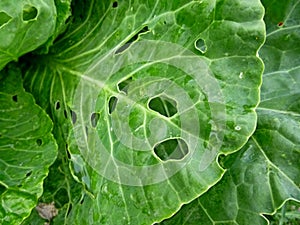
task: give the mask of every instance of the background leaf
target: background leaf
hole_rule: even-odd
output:
[[[57,145],[51,133],[52,127],[52,123],[50,119],[41,108],[36,105],[32,96],[24,91],[22,85],[22,80],[20,71],[13,67],[16,65],[11,65],[0,72],[0,97],[1,101],[0,110],[0,196],[1,203],[0,210],[0,223],[4,225],[7,224],[20,224],[21,221],[28,216],[37,203],[38,198],[40,197],[43,191],[42,187],[44,178],[47,176],[49,167],[55,160],[57,153]]]
[[[51,35],[53,35],[56,23],[56,8],[53,0],[47,0],[43,1],[35,0],[26,0],[18,1],[18,3],[8,0],[2,0],[0,3],[0,71],[9,61],[17,61],[20,56],[35,49],[46,42]]]
[[[263,1],[266,11],[265,19],[267,27],[267,37],[266,42],[260,51],[260,55],[265,63],[265,69],[261,94],[261,101],[257,109],[258,117],[258,123],[256,131],[242,150],[225,158],[224,165],[227,169],[226,173],[221,181],[204,195],[190,204],[183,207],[176,216],[162,224],[213,224],[217,222],[224,224],[267,224],[267,221],[260,215],[273,213],[289,199],[300,201],[300,144],[299,140],[300,132],[300,113],[299,108],[300,98],[300,64],[299,60],[300,54],[299,42],[300,22],[299,17],[300,1],[287,1],[283,2],[275,1]]]
[[[55,5],[56,9],[56,16],[55,29],[53,33],[48,39],[46,43],[43,43],[43,45],[39,47],[36,51],[33,52],[36,54],[47,54],[49,50],[49,49],[53,44],[53,43],[58,37],[64,33],[68,26],[68,24],[71,14],[71,1],[73,0],[54,0]]]
[[[282,207],[281,209],[277,210],[276,214],[272,215],[268,215],[267,217],[270,222],[271,225],[279,224],[278,223],[278,221],[283,224],[298,225],[300,221],[300,203],[295,201],[287,201]]]
[[[44,182],[43,187],[43,195],[40,197],[39,202],[48,203],[55,202],[55,206],[58,210],[58,215],[52,219],[52,223],[61,225],[66,224],[65,217],[69,214],[71,210],[73,205],[81,201],[83,197],[82,189],[82,185],[76,182],[73,178],[70,172],[69,167],[68,157],[62,154],[66,154],[65,149],[60,149],[58,156],[56,160],[49,169],[49,173]],[[30,216],[24,221],[23,221],[22,225],[39,225],[45,223],[45,219],[41,218],[37,211],[38,210],[33,210]]]

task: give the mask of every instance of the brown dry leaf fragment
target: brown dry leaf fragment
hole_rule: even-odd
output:
[[[51,204],[44,203],[40,203],[36,206],[36,210],[37,210],[41,218],[46,219],[50,221],[50,220],[58,214],[58,209],[55,208],[54,202],[49,203]]]

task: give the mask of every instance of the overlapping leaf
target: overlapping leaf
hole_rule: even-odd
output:
[[[217,154],[234,152],[243,145],[254,130],[256,119],[254,109],[258,103],[258,91],[261,81],[262,63],[257,57],[257,51],[264,39],[264,28],[262,20],[263,9],[259,1],[159,1],[107,2],[93,0],[85,2],[76,1],[71,24],[67,31],[50,50],[51,54],[31,59],[40,63],[34,65],[26,72],[25,79],[27,89],[35,95],[37,102],[49,112],[57,126],[55,130],[61,147],[68,143],[74,178],[84,185],[86,196],[81,202],[73,207],[67,220],[69,224],[149,224],[163,219],[173,214],[181,205],[190,201],[203,193],[220,179],[223,173],[216,161]],[[187,145],[187,150],[175,155],[169,154],[164,159],[154,147],[172,139]],[[159,97],[168,100],[176,109],[174,115],[161,115],[157,101],[151,106],[151,101]],[[232,6],[237,10],[233,15],[229,10]],[[71,121],[74,126],[71,130]]]
[[[2,0],[0,3],[0,71],[9,61],[17,61],[20,56],[34,50],[38,47],[46,42],[54,33],[56,22],[56,8],[53,0],[47,0],[43,1],[35,0],[24,0],[16,2],[8,0]]]
[[[41,108],[36,105],[32,96],[24,91],[20,81],[22,80],[20,71],[12,66],[0,72],[0,97],[1,101],[0,110],[0,199],[1,203],[0,208],[0,223],[4,225],[19,224],[22,220],[28,216],[37,203],[38,198],[40,197],[43,191],[42,187],[44,178],[47,176],[49,167],[55,160],[57,153],[57,148],[56,143],[51,133],[52,123],[50,119]]]
[[[164,222],[164,224],[213,224],[217,223],[226,224],[267,224],[267,221],[260,215],[273,213],[288,199],[300,201],[300,102],[300,48],[298,44],[300,40],[300,24],[299,17],[300,5],[299,1],[272,2],[264,1],[266,12],[265,20],[267,24],[267,37],[266,42],[260,52],[261,57],[265,63],[265,70],[261,95],[261,102],[257,109],[258,115],[258,123],[257,130],[240,152],[226,158],[225,166],[228,170],[221,181],[204,195],[189,205],[185,206],[174,218]]]
[[[73,205],[81,201],[82,197],[81,184],[77,183],[73,178],[70,172],[67,158],[64,154],[64,149],[60,149],[58,156],[56,160],[49,169],[49,173],[47,177],[44,182],[43,189],[43,194],[39,200],[39,202],[48,204],[54,202],[55,202],[55,206],[58,210],[58,215],[53,218],[51,223],[60,224],[65,224],[65,218],[72,208]],[[39,225],[45,223],[45,219],[39,215],[37,210],[33,210],[31,214],[27,219],[23,221],[22,225]]]

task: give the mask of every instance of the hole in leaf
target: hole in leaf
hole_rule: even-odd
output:
[[[0,27],[8,23],[12,18],[12,17],[8,15],[8,14],[4,12],[0,12]]]
[[[223,168],[225,169],[225,163],[226,155],[222,154],[220,156],[219,154],[218,161],[219,165]]]
[[[88,128],[89,127],[85,126],[85,133],[87,137],[88,135]]]
[[[2,195],[7,189],[7,188],[0,183],[0,195]]]
[[[64,116],[67,120],[68,117],[67,112],[68,111],[64,110]]]
[[[116,50],[115,54],[121,53],[122,52],[128,48],[129,48],[129,47],[132,43],[138,39],[139,35],[140,35],[149,31],[149,30],[148,26],[145,26],[140,30],[128,41],[122,46],[118,49]]]
[[[281,20],[277,25],[280,27],[282,27],[284,24]]]
[[[118,6],[118,2],[116,1],[114,2],[113,3],[112,7],[115,8],[119,7]]]
[[[68,211],[67,210],[67,215],[68,217],[72,209],[72,204],[69,204]]]
[[[71,17],[68,17],[65,22],[65,24],[69,24],[71,21]]]
[[[27,21],[35,19],[37,17],[38,11],[35,7],[27,4],[25,6],[24,4],[23,11],[23,21]]]
[[[114,96],[112,96],[109,100],[108,104],[109,114],[110,114],[115,110],[118,99]]]
[[[80,202],[81,206],[84,202],[84,197],[83,197]]]
[[[195,48],[198,50],[203,54],[207,51],[207,48],[204,40],[202,39],[198,39],[195,44]]]
[[[32,171],[28,171],[30,172],[27,172],[26,177],[29,177],[32,173]]]
[[[171,117],[177,113],[177,105],[175,101],[164,96],[159,96],[161,97],[157,97],[150,100],[149,104],[149,108],[157,112],[166,117]]]
[[[66,151],[68,159],[71,159],[71,157],[70,153],[68,149],[68,144],[66,144]]]
[[[38,146],[41,146],[42,144],[42,139],[37,139],[36,142]]]
[[[97,126],[98,121],[100,117],[100,114],[98,113],[92,113],[91,118],[91,123],[92,127],[96,128],[95,127]]]
[[[71,118],[73,124],[75,124],[77,120],[77,115],[74,111],[70,110]]]
[[[15,95],[13,97],[12,95],[12,99],[14,102],[18,102],[18,97],[19,96]]]
[[[164,161],[171,160],[179,160],[184,158],[188,153],[189,152],[188,147],[185,141],[179,138],[175,138],[177,139],[169,139],[162,142],[158,144],[154,147],[154,151],[157,156],[162,160]]]
[[[127,93],[129,84],[132,82],[132,77],[129,77],[129,78],[119,83],[118,83],[117,87],[118,85],[118,89],[121,93],[121,91],[125,93],[126,95]]]
[[[60,102],[58,100],[55,104],[55,108],[56,110],[60,109]]]

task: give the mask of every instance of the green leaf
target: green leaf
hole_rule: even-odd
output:
[[[53,0],[46,0],[42,1],[38,0],[24,0],[16,2],[9,0],[1,0],[0,5],[0,71],[9,61],[17,61],[20,56],[33,50],[45,43],[54,32],[56,21],[56,9]]]
[[[183,207],[177,215],[162,224],[212,224],[216,223],[227,224],[267,224],[266,220],[260,215],[273,213],[289,199],[300,201],[300,115],[300,48],[298,44],[300,40],[300,23],[299,16],[300,6],[299,1],[287,1],[277,2],[263,1],[266,9],[265,19],[267,27],[267,38],[263,47],[260,51],[260,55],[265,63],[265,69],[261,94],[261,101],[257,109],[258,117],[258,125],[255,133],[241,151],[225,158],[226,173],[221,181],[204,195],[190,204]]]
[[[46,43],[45,43],[35,51],[33,52],[36,54],[47,54],[49,50],[49,48],[53,45],[54,41],[58,39],[60,34],[61,36],[65,31],[66,30],[69,23],[68,24],[68,19],[70,19],[71,13],[71,0],[55,0],[56,14],[56,18],[55,29],[53,33],[49,38]]]
[[[66,156],[63,154],[66,154],[65,149],[58,149],[60,150],[57,158],[53,165],[49,169],[49,173],[47,177],[44,182],[43,189],[43,195],[40,197],[39,202],[44,203],[48,203],[55,202],[55,206],[58,210],[58,215],[53,218],[52,223],[57,224],[65,224],[65,218],[68,214],[72,208],[72,206],[81,201],[83,197],[82,189],[82,185],[78,183],[73,179],[72,175],[69,170],[69,163]],[[23,221],[22,225],[39,225],[44,223],[45,219],[41,218],[37,211],[38,210],[33,210],[30,216],[24,221]]]
[[[292,179],[299,175],[299,169],[295,172],[299,163],[299,155],[296,153],[289,153],[295,158],[290,158],[290,164],[293,159],[294,165],[282,165],[272,162],[265,153],[265,148],[261,147],[256,137],[265,138],[256,132],[254,137],[244,146],[242,150],[226,159],[225,165],[228,169],[220,182],[213,187],[201,197],[189,204],[182,207],[178,214],[166,221],[161,224],[212,224],[216,223],[225,224],[267,224],[267,220],[260,215],[272,213],[282,205],[285,200],[290,199],[295,199],[299,200],[300,195],[298,178]],[[285,171],[293,172],[293,176],[289,176]],[[272,153],[279,158],[282,157],[280,154]]]
[[[20,71],[13,67],[16,65],[11,65],[0,72],[0,97],[1,101],[0,110],[0,198],[1,202],[0,211],[0,223],[4,225],[7,224],[20,224],[21,221],[28,216],[37,203],[37,199],[41,196],[43,190],[42,186],[44,178],[47,176],[49,167],[55,160],[57,153],[57,145],[51,133],[52,127],[52,122],[42,109],[36,105],[32,96],[24,91],[22,85],[22,80]]]
[[[287,201],[282,207],[282,208],[277,211],[275,215],[269,216],[268,217],[269,220],[271,225],[277,225],[279,220],[281,224],[285,224],[298,225],[300,221],[300,204],[299,202],[291,201]]]
[[[74,205],[66,220],[67,224],[150,224],[172,215],[184,204],[204,193],[222,177],[224,171],[218,164],[216,158],[220,153],[230,153],[240,148],[254,131],[256,120],[255,109],[259,100],[259,90],[263,65],[256,53],[264,40],[263,8],[259,1],[173,1],[143,1],[139,2],[103,1],[85,1],[74,1],[73,15],[67,31],[54,45],[50,50],[51,54],[32,58],[32,66],[26,71],[25,78],[26,88],[35,95],[38,103],[50,113],[56,126],[54,133],[59,137],[59,146],[69,145],[71,165],[71,172],[76,180],[82,184],[84,197],[81,202]],[[233,6],[237,9],[235,16],[227,9]],[[248,16],[240,16],[239,10],[244,10]]]

